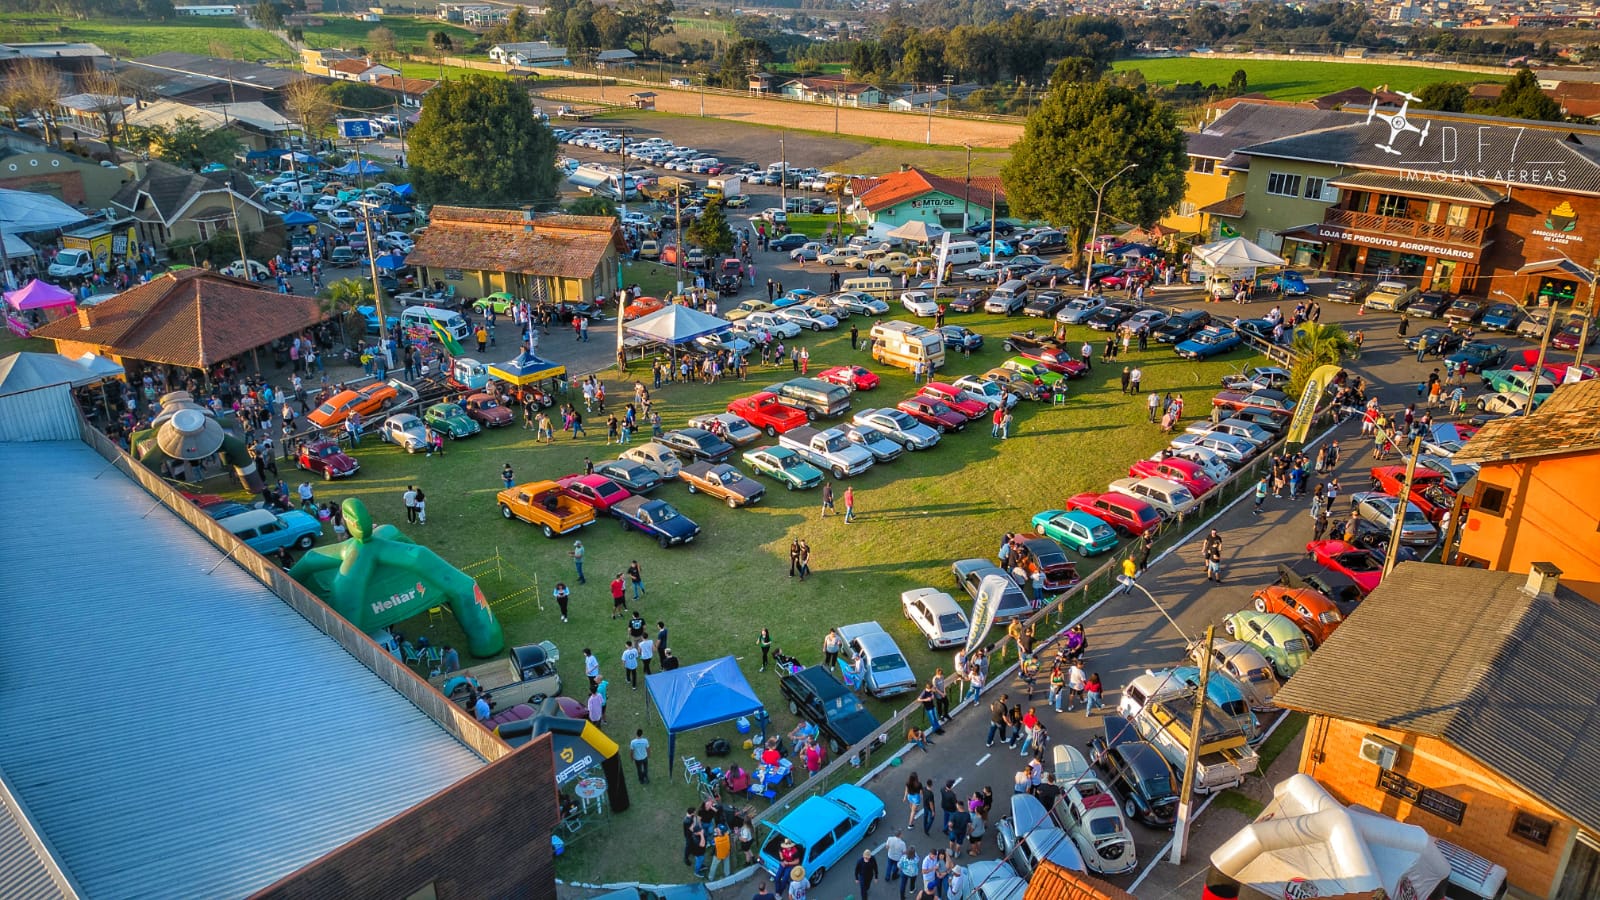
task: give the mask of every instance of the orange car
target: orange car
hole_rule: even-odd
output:
[[[1274,585],[1258,589],[1252,597],[1254,608],[1259,612],[1281,614],[1296,624],[1314,646],[1321,646],[1342,621],[1342,616],[1334,602],[1321,592],[1310,588],[1297,588],[1280,585]]]
[[[329,428],[343,423],[353,410],[365,418],[389,407],[397,398],[399,393],[396,387],[387,382],[376,382],[355,390],[346,390],[334,396],[310,413],[307,418],[319,428]]]
[[[624,313],[624,319],[635,319],[650,314],[664,308],[667,304],[663,300],[647,296],[643,296],[625,306]]]

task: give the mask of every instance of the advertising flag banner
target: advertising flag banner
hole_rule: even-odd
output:
[[[970,619],[969,632],[963,652],[968,659],[982,645],[985,637],[993,624],[997,607],[1003,593],[1012,583],[1004,577],[997,575],[989,575],[982,580]]]
[[[1317,407],[1322,396],[1342,368],[1336,365],[1325,365],[1315,370],[1308,380],[1296,407],[1288,432],[1285,452],[1295,453],[1304,445],[1316,415]]]

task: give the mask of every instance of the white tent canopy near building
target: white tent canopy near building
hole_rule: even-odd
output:
[[[1250,269],[1285,265],[1287,260],[1243,237],[1235,237],[1193,248],[1195,257],[1213,269]]]

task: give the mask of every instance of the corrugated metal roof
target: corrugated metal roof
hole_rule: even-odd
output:
[[[1523,591],[1527,575],[1424,563],[1402,563],[1353,613],[1276,696],[1278,706],[1439,738],[1590,829],[1600,828],[1600,675],[1600,606],[1561,586],[1553,596],[1533,596]]]
[[[4,778],[0,775],[0,883],[8,900],[76,900],[80,895],[65,873],[61,871],[48,846],[38,834],[27,813]]]
[[[223,553],[126,479],[83,443],[0,444],[0,516],[12,524],[11,539],[0,544],[0,570],[7,572],[7,590],[0,592],[0,631],[7,643],[0,660],[0,767],[67,870],[87,896],[224,898],[249,895],[481,769],[483,761],[234,563],[217,565]]]

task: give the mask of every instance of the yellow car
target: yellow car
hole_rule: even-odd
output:
[[[906,254],[898,252],[887,252],[870,261],[870,271],[884,273],[897,273],[905,268],[908,263],[909,258]]]
[[[722,314],[724,318],[730,321],[737,321],[743,319],[756,312],[771,311],[777,308],[771,303],[764,300],[751,299],[740,303],[730,311]]]
[[[646,260],[654,260],[659,258],[660,254],[660,247],[658,242],[654,240],[645,240],[640,243],[638,251],[638,258]]]

